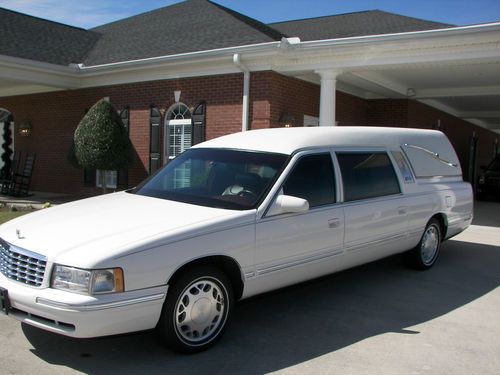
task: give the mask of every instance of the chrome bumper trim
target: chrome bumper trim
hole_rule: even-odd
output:
[[[326,259],[333,257],[339,256],[343,253],[342,249],[335,249],[323,254],[316,255],[297,260],[264,268],[257,270],[257,275],[259,276],[293,267],[300,266],[313,262]]]
[[[160,293],[154,295],[136,298],[120,301],[100,304],[84,305],[75,305],[67,304],[49,300],[41,297],[37,297],[36,302],[37,304],[48,307],[63,311],[76,312],[82,312],[97,311],[102,310],[123,307],[143,303],[155,301],[164,299],[167,293]]]

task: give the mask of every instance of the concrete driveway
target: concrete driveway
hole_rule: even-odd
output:
[[[419,272],[406,269],[398,256],[242,302],[237,305],[233,322],[220,343],[208,352],[189,356],[176,355],[160,346],[152,333],[146,333],[97,339],[77,340],[59,336],[24,325],[4,316],[0,316],[0,374],[72,374],[76,373],[107,374],[257,374],[265,373],[298,374],[500,374],[500,203],[478,202],[474,225],[461,235],[445,243],[438,263],[429,271]]]

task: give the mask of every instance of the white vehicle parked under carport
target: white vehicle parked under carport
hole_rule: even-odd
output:
[[[200,144],[186,151],[141,185],[131,190],[78,201],[44,210],[10,221],[0,227],[0,298],[2,311],[21,321],[46,330],[74,337],[93,337],[157,328],[171,348],[185,352],[204,350],[221,337],[237,300],[403,252],[415,267],[425,270],[434,264],[438,256],[441,241],[462,232],[472,220],[472,193],[470,184],[463,182],[458,159],[450,143],[441,132],[409,129],[346,127],[259,130],[230,135]]]

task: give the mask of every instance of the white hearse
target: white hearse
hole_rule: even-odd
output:
[[[53,332],[74,337],[94,337],[156,328],[171,348],[185,352],[200,351],[213,344],[222,335],[237,300],[403,252],[414,267],[425,270],[435,264],[442,241],[463,231],[471,223],[473,206],[471,186],[463,181],[458,159],[448,139],[439,131],[370,127],[320,127],[257,130],[230,135],[199,144],[183,153],[150,178],[134,189],[74,202],[32,213],[0,226],[0,296],[2,312],[25,323]]]

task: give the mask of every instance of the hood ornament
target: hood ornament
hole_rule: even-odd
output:
[[[20,229],[16,229],[16,234],[19,240],[20,239],[24,239],[25,237],[21,235],[21,231]]]

